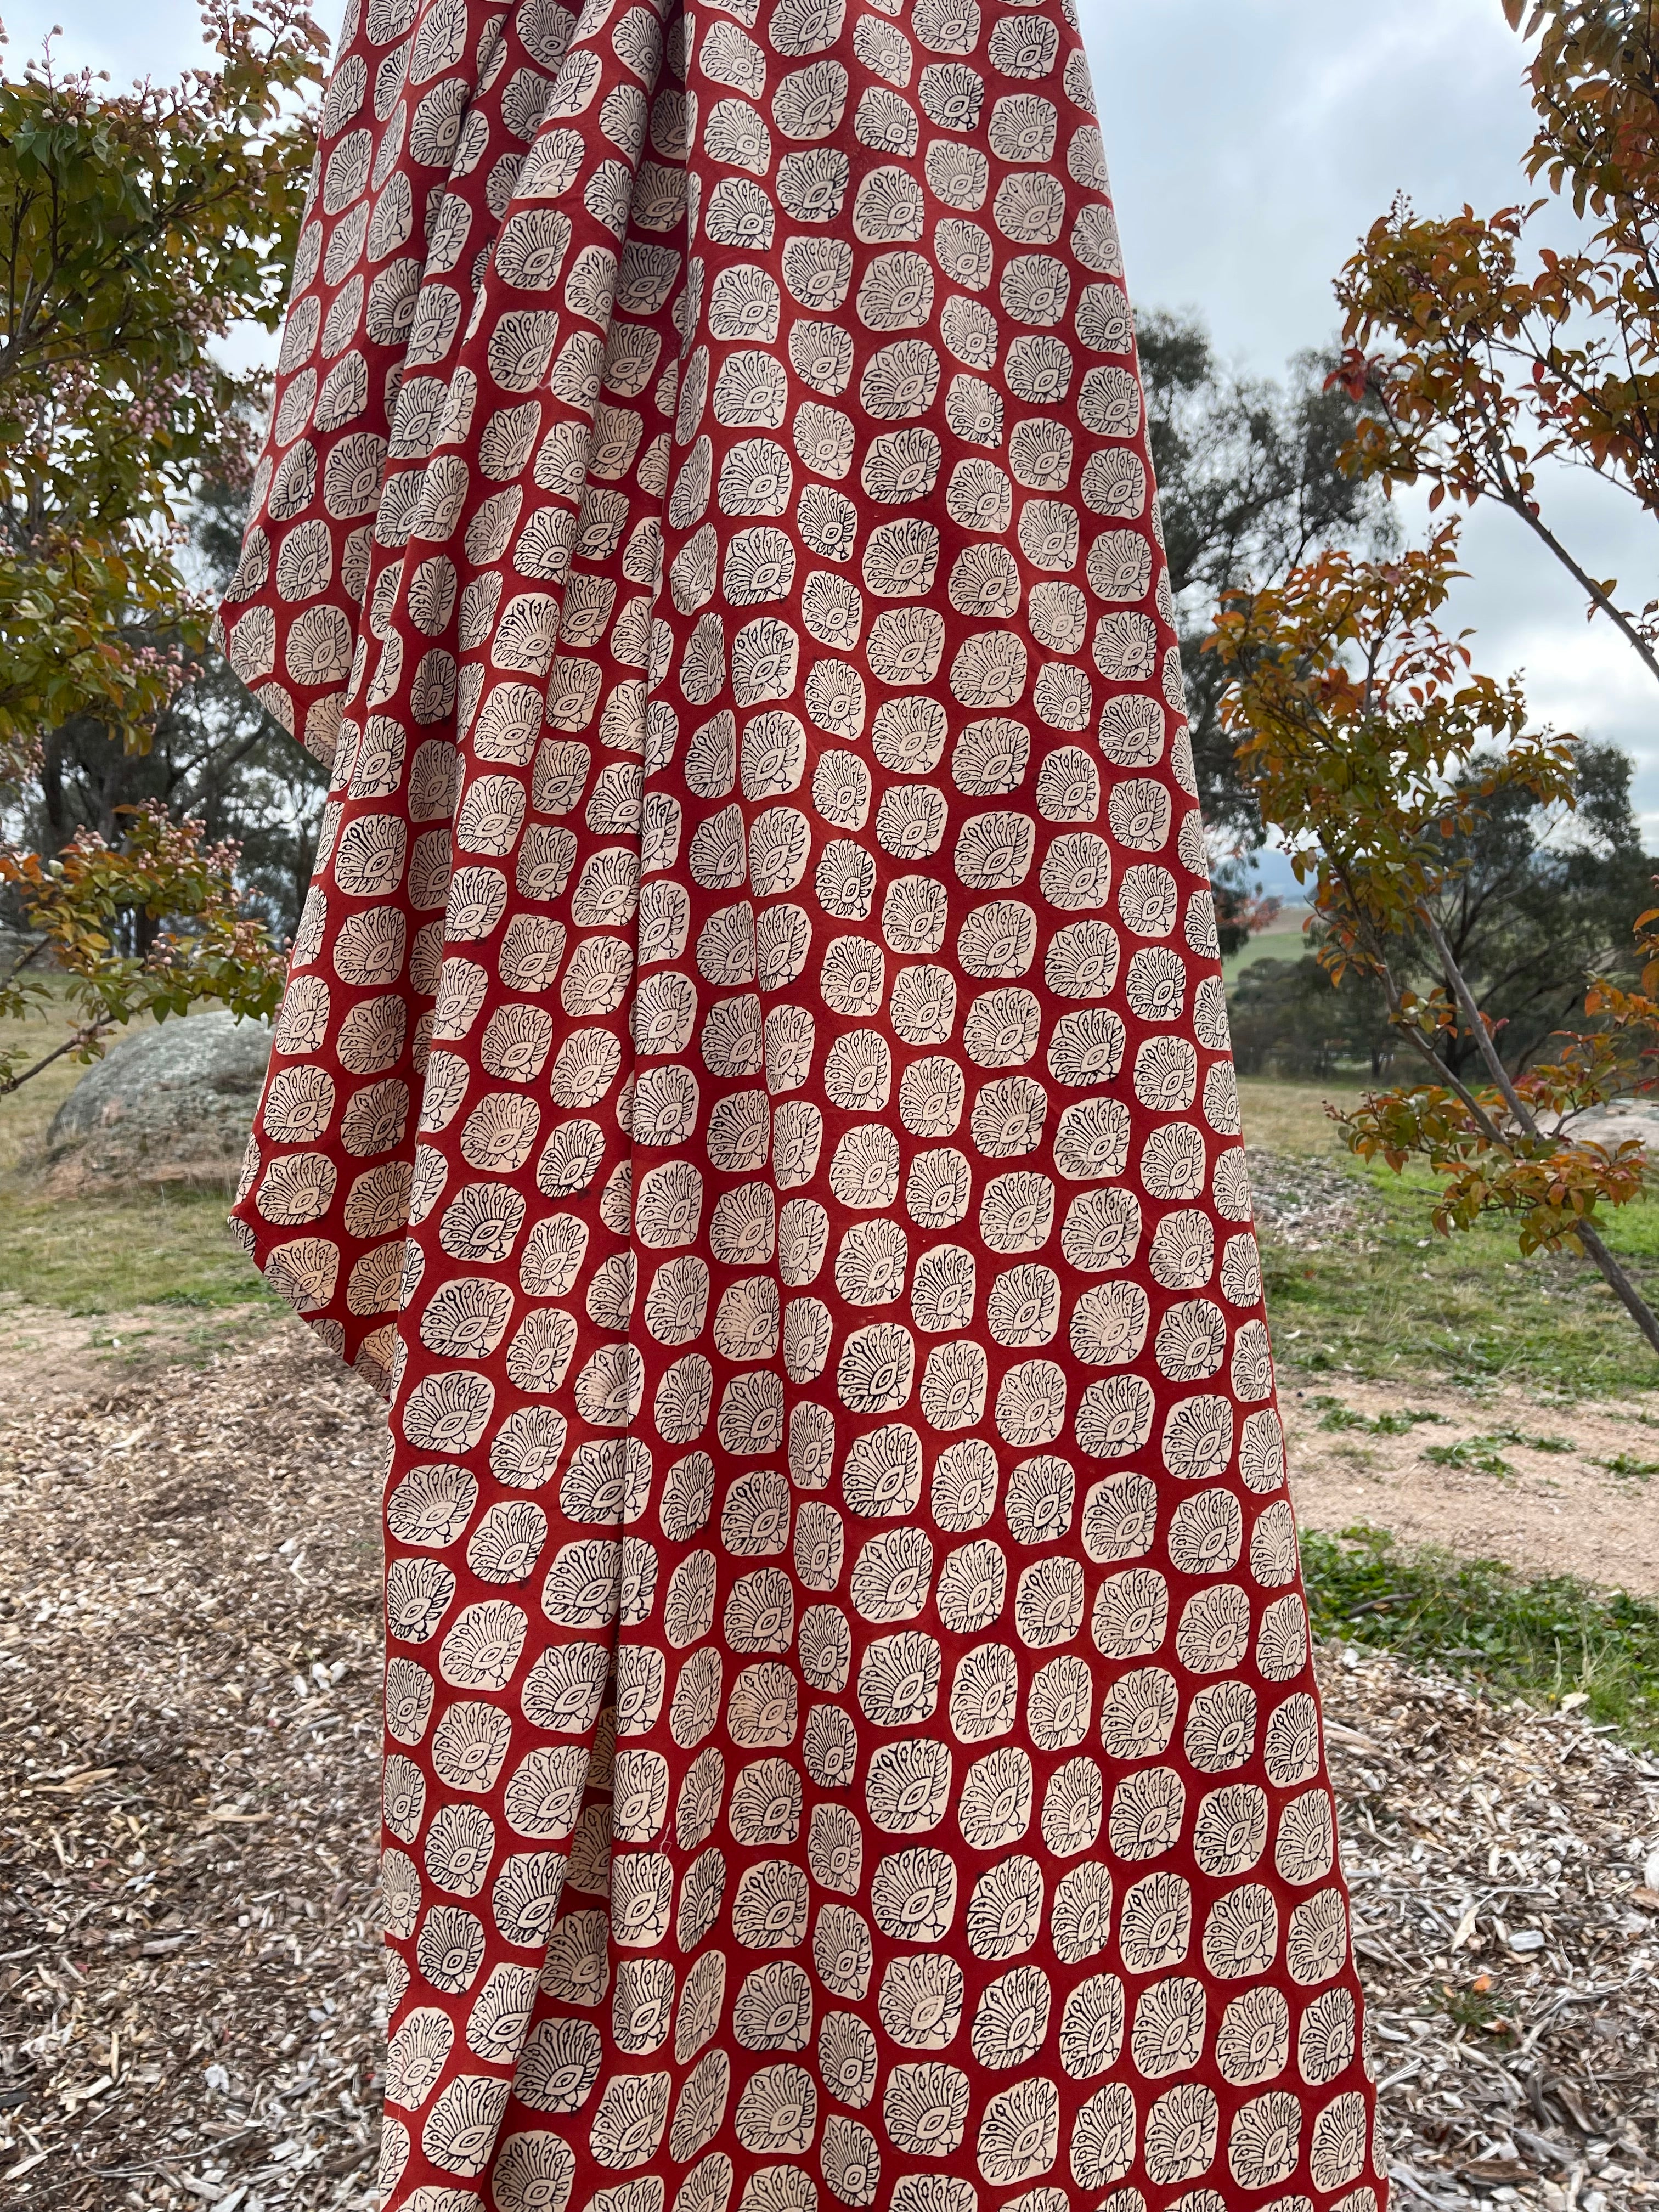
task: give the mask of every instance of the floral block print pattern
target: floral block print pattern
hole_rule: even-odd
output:
[[[1376,2212],[1380,2182],[1199,817],[1130,318],[1086,66],[1066,0],[362,0],[335,65],[244,558],[222,618],[233,664],[334,777],[237,1218],[268,1279],[389,1397],[384,1887],[394,1996],[382,2184],[393,2212]]]

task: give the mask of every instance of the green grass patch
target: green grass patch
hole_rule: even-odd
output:
[[[1641,1458],[1626,1451],[1594,1462],[1616,1476],[1644,1481],[1659,1474],[1659,1461]]]
[[[1304,928],[1310,911],[1302,902],[1289,901],[1268,928],[1252,936],[1241,950],[1223,961],[1224,977],[1229,987],[1243,971],[1263,959],[1297,961],[1309,949]]]
[[[43,1180],[45,1148],[52,1115],[87,1069],[66,1058],[0,1103],[0,1295],[84,1315],[125,1312],[151,1305],[213,1311],[233,1306],[279,1308],[227,1229],[228,1191],[158,1182],[97,1194],[48,1196]],[[47,1049],[64,1032],[60,1009],[33,1015],[24,1029],[31,1051]]]
[[[1305,1370],[1383,1379],[1397,1374],[1439,1373],[1468,1387],[1508,1382],[1565,1398],[1619,1395],[1659,1386],[1659,1366],[1591,1264],[1570,1255],[1520,1258],[1512,1230],[1494,1220],[1446,1240],[1432,1234],[1428,1219],[1429,1188],[1356,1166],[1352,1170],[1364,1211],[1358,1234],[1337,1237],[1320,1251],[1297,1250],[1262,1237],[1262,1276],[1279,1358]],[[1659,1300],[1659,1204],[1624,1209],[1603,1231],[1650,1300]]]
[[[1422,1424],[1443,1424],[1446,1417],[1437,1412],[1408,1407],[1367,1417],[1346,1405],[1340,1399],[1328,1394],[1315,1394],[1308,1402],[1322,1409],[1319,1426],[1326,1431],[1356,1431],[1376,1436],[1396,1436],[1408,1434]]]
[[[1433,1232],[1429,1213],[1437,1184],[1425,1171],[1396,1176],[1382,1166],[1366,1167],[1346,1156],[1324,1111],[1325,1092],[1320,1086],[1249,1080],[1241,1085],[1246,1139],[1291,1163],[1305,1158],[1327,1176],[1334,1164],[1352,1179],[1358,1215],[1353,1233],[1334,1236],[1321,1250],[1299,1250],[1261,1236],[1263,1275],[1274,1341],[1280,1361],[1310,1373],[1344,1373],[1374,1381],[1437,1374],[1472,1388],[1508,1382],[1565,1400],[1659,1389],[1659,1366],[1591,1263],[1570,1254],[1522,1258],[1512,1225],[1494,1218],[1447,1240]],[[1628,1206],[1607,1218],[1602,1231],[1651,1302],[1659,1302],[1659,1201]],[[1338,1104],[1357,1094],[1329,1093]]]
[[[1303,1565],[1315,1632],[1389,1650],[1409,1664],[1433,1663],[1503,1694],[1547,1705],[1579,1692],[1588,1720],[1613,1726],[1639,1744],[1659,1745],[1659,1605],[1563,1576],[1528,1580],[1496,1560],[1463,1560],[1435,1547],[1407,1552],[1387,1533],[1362,1524],[1335,1536],[1304,1530],[1302,1539]]]
[[[1511,1477],[1516,1470],[1501,1456],[1504,1449],[1519,1447],[1549,1455],[1571,1454],[1577,1449],[1570,1438],[1522,1431],[1512,1426],[1505,1426],[1449,1444],[1426,1446],[1422,1456],[1430,1463],[1452,1468],[1467,1469],[1501,1478]]]
[[[209,1310],[244,1304],[277,1304],[226,1228],[228,1200],[223,1193],[161,1185],[124,1194],[52,1200],[0,1189],[0,1294],[83,1315],[125,1312],[150,1304]]]
[[[1516,1446],[1551,1455],[1571,1455],[1577,1448],[1572,1439],[1557,1435],[1538,1434],[1507,1426],[1492,1432],[1491,1440],[1499,1445]]]
[[[1451,1444],[1427,1447],[1422,1455],[1428,1463],[1450,1468],[1472,1471],[1503,1479],[1511,1478],[1515,1469],[1501,1456],[1500,1440],[1493,1436],[1476,1436]]]

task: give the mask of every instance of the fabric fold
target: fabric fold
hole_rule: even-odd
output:
[[[222,617],[232,665],[333,776],[236,1221],[264,1274],[389,1400],[385,1893],[393,2003],[382,2183],[390,2212],[1376,2212],[1370,2091],[1311,1669],[1181,677],[1127,297],[1085,58],[1064,0],[722,0],[722,4],[375,0],[349,14],[336,62],[243,561]]]

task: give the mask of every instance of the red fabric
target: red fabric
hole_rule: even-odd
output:
[[[222,617],[234,665],[335,774],[238,1218],[268,1278],[390,1395],[386,1892],[394,1992],[384,2182],[396,2212],[1115,2212],[1267,2205],[1376,2212],[1371,2107],[1314,1697],[1206,868],[1127,308],[1085,60],[1064,2],[736,0],[659,19],[641,4],[371,0],[342,39],[244,561]]]

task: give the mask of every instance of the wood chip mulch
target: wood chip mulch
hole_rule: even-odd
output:
[[[0,2196],[21,2207],[355,2208],[371,2202],[384,2021],[374,1887],[379,1726],[378,1504],[384,1431],[378,1401],[309,1346],[295,1327],[205,1372],[180,1367],[31,1416],[15,1382],[0,1439]]]
[[[215,1364],[116,1376],[90,1396],[10,1394],[0,1434],[0,2191],[21,2212],[105,2212],[127,2205],[244,2212],[368,2212],[384,2027],[374,1881],[379,1726],[377,1516],[383,1438],[378,1404],[291,1325]],[[1659,2196],[1659,1767],[1568,1713],[1498,1705],[1352,1645],[1325,1653],[1328,1715],[1400,2212],[1498,2203],[1569,2212],[1618,2212]]]
[[[1370,1193],[1350,1168],[1329,1159],[1287,1156],[1251,1146],[1246,1151],[1256,1227],[1276,1244],[1297,1252],[1319,1252],[1337,1243],[1361,1250],[1370,1249],[1365,1234],[1376,1206]]]

